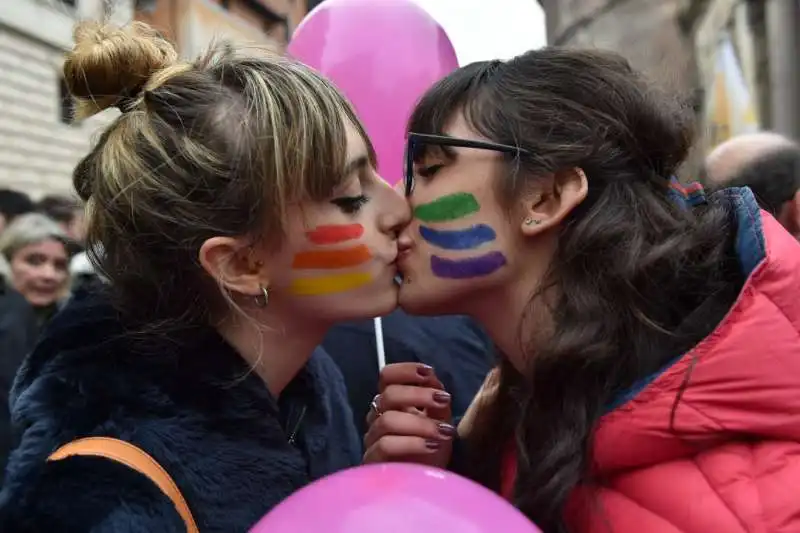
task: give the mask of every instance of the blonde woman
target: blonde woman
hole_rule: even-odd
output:
[[[100,532],[170,531],[244,532],[281,500],[312,480],[360,462],[360,448],[340,374],[324,352],[315,349],[335,321],[385,314],[396,306],[396,235],[410,218],[406,201],[375,174],[373,150],[351,107],[331,84],[304,66],[280,57],[237,58],[228,51],[181,63],[173,47],[141,23],[123,29],[83,23],[76,31],[76,44],[64,65],[65,78],[83,117],[113,105],[122,111],[74,173],[76,190],[88,204],[88,250],[104,250],[94,261],[108,281],[108,293],[74,298],[52,324],[16,379],[12,412],[22,431],[22,443],[12,456],[0,505],[0,530]],[[52,453],[79,438],[112,437],[145,451],[175,484],[162,491],[150,477],[107,457]]]
[[[42,325],[51,317],[68,292],[70,279],[68,267],[69,261],[68,245],[70,241],[58,224],[44,215],[31,213],[16,218],[0,236],[0,253],[7,262],[10,284],[21,294],[36,311]]]

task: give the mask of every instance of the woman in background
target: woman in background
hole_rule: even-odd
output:
[[[67,55],[63,74],[83,117],[114,105],[122,111],[75,170],[74,183],[88,210],[88,250],[107,282],[107,292],[75,296],[51,324],[19,373],[12,396],[12,412],[23,439],[10,461],[0,503],[0,531],[142,532],[186,532],[187,513],[150,479],[129,467],[104,457],[51,455],[55,450],[84,437],[110,437],[134,445],[151,456],[172,479],[198,529],[204,533],[244,533],[272,507],[310,481],[360,462],[361,443],[352,422],[342,377],[326,353],[316,348],[333,322],[386,314],[396,306],[396,236],[409,217],[407,202],[376,174],[374,152],[350,105],[331,84],[304,66],[279,56],[237,57],[227,50],[189,62],[178,60],[176,50],[146,25],[136,23],[125,29],[86,23],[77,27],[75,48]]]
[[[44,215],[31,213],[16,218],[0,235],[0,253],[8,263],[11,284],[28,302],[36,311],[39,327],[43,327],[51,317],[68,294],[70,285],[69,264],[69,239],[57,223]]]

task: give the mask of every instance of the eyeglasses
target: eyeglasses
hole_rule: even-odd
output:
[[[527,150],[514,146],[485,141],[461,139],[443,135],[412,133],[408,134],[406,150],[406,156],[404,178],[405,195],[410,196],[414,189],[415,182],[414,177],[414,161],[424,146],[456,147],[489,150],[518,156],[522,154],[529,154]]]

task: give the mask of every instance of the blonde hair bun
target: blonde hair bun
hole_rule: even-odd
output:
[[[78,23],[74,32],[75,46],[67,55],[63,68],[65,82],[71,94],[76,98],[78,106],[76,112],[77,118],[85,118],[116,104],[123,98],[136,96],[155,73],[176,63],[178,56],[174,46],[147,24],[136,22],[122,28],[92,21]]]

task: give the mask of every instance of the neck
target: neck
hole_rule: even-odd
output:
[[[536,339],[531,333],[541,333],[543,328],[548,328],[549,317],[544,303],[531,302],[546,272],[530,266],[538,263],[533,261],[520,261],[523,266],[517,274],[514,281],[501,288],[495,288],[476,299],[476,304],[466,313],[482,325],[486,332],[503,355],[519,372],[524,372],[530,358],[531,350],[536,348],[530,344]],[[543,302],[547,294],[536,296],[538,302]]]
[[[255,373],[262,379],[273,396],[277,399],[284,389],[308,362],[315,348],[321,344],[329,325],[306,320],[302,321],[291,320],[268,309],[252,311],[248,319],[240,316],[230,317],[218,326],[219,332],[237,351],[244,360],[253,368]]]

